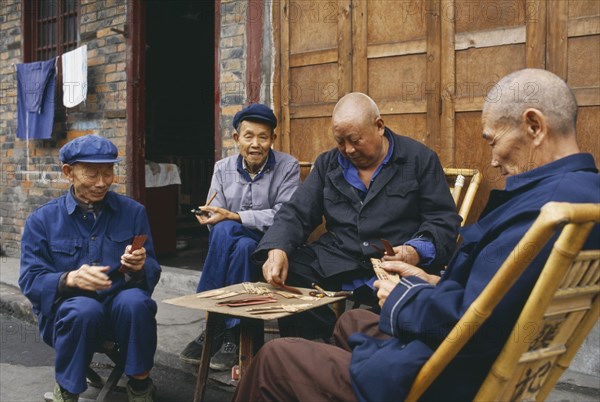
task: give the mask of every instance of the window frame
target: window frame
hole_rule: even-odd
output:
[[[80,38],[80,0],[22,0],[23,52],[23,61],[28,62],[43,61],[55,57],[60,56],[64,53],[77,48]],[[40,44],[42,30],[52,23],[56,23],[55,43]],[[74,32],[65,39],[65,18],[75,17],[75,23]],[[44,4],[46,8],[46,17],[40,17],[39,15]],[[51,4],[56,8],[56,12],[54,16],[49,16]],[[46,35],[52,35],[49,30]]]
[[[80,18],[81,5],[80,0],[21,0],[22,18],[22,59],[24,63],[43,61],[60,56],[64,53],[77,48],[80,42],[81,27]],[[54,127],[52,133],[52,140],[43,141],[39,144],[44,147],[51,147],[55,145],[55,140],[65,137],[67,129],[67,111],[62,102],[63,96],[62,63],[57,63],[54,120]],[[51,23],[53,19],[56,24],[56,38],[63,38],[61,42],[57,40],[41,49],[39,45],[41,23]],[[74,17],[75,21],[74,31],[65,42],[64,34],[65,18]],[[56,16],[39,17],[40,8],[44,4],[47,8],[46,14],[49,14],[49,8],[52,3],[56,9]],[[69,9],[65,12],[67,5]]]

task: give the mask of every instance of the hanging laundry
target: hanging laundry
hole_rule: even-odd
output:
[[[17,137],[21,139],[47,139],[51,137],[54,120],[55,102],[56,70],[54,58],[50,60],[38,62],[17,64]]]
[[[85,101],[87,96],[87,44],[62,55],[63,100],[64,107],[73,107]]]

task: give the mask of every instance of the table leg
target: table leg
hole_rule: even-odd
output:
[[[248,368],[255,354],[264,342],[264,321],[259,319],[255,319],[241,318],[240,323],[240,361],[239,365],[240,369],[240,378]]]
[[[215,335],[216,324],[219,314],[207,312],[206,325],[206,336],[204,342],[198,373],[194,397],[194,402],[199,402],[203,400],[209,371],[209,364],[211,356],[210,353],[212,346],[213,339]]]

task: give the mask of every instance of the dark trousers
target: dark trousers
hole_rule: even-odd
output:
[[[311,288],[314,282],[326,290],[341,290],[343,284],[365,275],[365,270],[357,270],[329,277],[324,277],[315,269],[318,265],[318,259],[309,244],[296,250],[289,259],[288,277],[286,281],[288,285],[306,288]],[[295,336],[307,339],[330,338],[337,318],[330,306],[324,306],[284,318],[279,320],[279,327],[281,336]],[[370,290],[366,290],[367,297],[377,304],[376,299]]]
[[[356,332],[361,332],[373,337],[384,339],[389,337],[378,329],[379,316],[366,310],[358,309],[344,313],[337,322],[333,336],[336,346],[295,338],[279,338],[265,344],[253,360],[248,370],[243,376],[234,394],[233,401],[250,401],[254,402],[271,401],[357,401],[352,388],[349,373],[351,353],[347,340],[350,335]]]
[[[113,340],[118,343],[125,360],[125,375],[137,375],[148,372],[152,368],[157,342],[156,314],[157,310],[156,302],[151,299],[147,291],[138,288],[124,289],[114,296],[101,301],[88,297],[80,296],[72,297],[61,303],[56,312],[53,341],[55,352],[55,374],[57,382],[67,391],[77,394],[82,393],[87,388],[86,379],[86,369],[92,360],[94,352],[107,340]]]

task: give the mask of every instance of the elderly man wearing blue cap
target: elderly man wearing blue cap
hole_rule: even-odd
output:
[[[233,120],[233,125],[236,131],[233,136],[240,153],[216,162],[208,197],[216,195],[210,205],[201,207],[202,213],[197,214],[198,221],[210,229],[209,248],[198,287],[198,292],[262,278],[260,267],[253,264],[250,257],[264,233],[271,226],[275,214],[283,204],[289,200],[299,184],[299,163],[293,156],[270,149],[276,138],[274,130],[277,125],[276,117],[270,108],[261,104],[252,104],[236,114]],[[226,319],[221,326],[224,330],[222,345],[216,354],[211,358],[210,367],[215,370],[229,370],[238,360],[239,319]],[[179,356],[183,361],[193,364],[199,364],[204,338],[203,331],[200,336],[188,344]]]
[[[34,311],[38,317],[40,331],[44,341],[55,349],[55,383],[53,401],[78,401],[78,395],[86,389],[86,371],[96,350],[107,340],[116,341],[125,360],[125,372],[129,377],[127,392],[130,401],[152,401],[155,388],[149,376],[153,363],[157,339],[155,314],[158,308],[150,296],[160,277],[160,267],[154,254],[149,224],[144,207],[135,201],[109,190],[114,178],[113,164],[119,161],[117,147],[107,139],[96,135],[88,135],[72,140],[60,149],[61,170],[72,185],[66,194],[40,207],[30,215],[26,222],[22,238],[21,266],[19,284],[23,293],[32,302]],[[147,235],[146,243],[138,250],[132,250],[132,239],[137,235]]]

